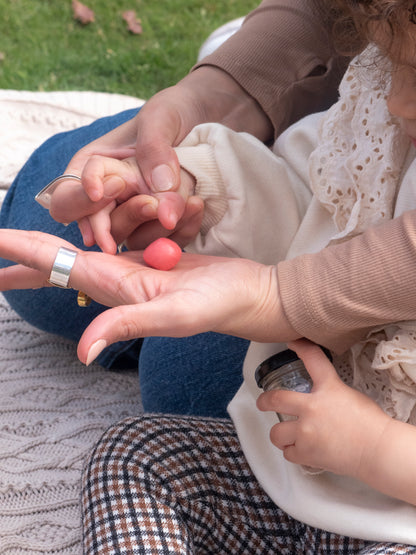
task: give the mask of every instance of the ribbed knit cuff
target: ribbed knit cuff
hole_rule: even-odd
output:
[[[226,189],[220,172],[216,163],[213,148],[207,144],[202,144],[192,147],[188,146],[175,148],[181,166],[187,171],[194,176],[196,181],[195,194],[203,199],[205,207],[203,221],[201,227],[201,234],[204,235],[222,219],[228,208],[228,203],[226,195]]]

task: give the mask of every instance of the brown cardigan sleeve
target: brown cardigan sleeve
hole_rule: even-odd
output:
[[[416,211],[410,211],[385,224],[370,229],[361,235],[341,244],[328,247],[319,253],[301,256],[278,264],[278,286],[284,311],[292,327],[301,335],[341,353],[358,340],[362,339],[372,327],[398,321],[416,319]]]
[[[202,60],[195,68],[204,65],[212,65],[220,68],[230,75],[258,102],[273,124],[276,136],[292,123],[307,114],[327,109],[337,98],[338,86],[349,60],[336,54],[329,38],[330,21],[322,22],[315,13],[312,0],[263,0],[257,9],[247,16],[240,30],[236,33],[213,53]]]

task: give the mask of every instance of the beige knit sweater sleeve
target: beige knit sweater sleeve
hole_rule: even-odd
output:
[[[276,137],[291,124],[305,115],[328,108],[337,98],[338,85],[346,69],[349,60],[336,54],[329,38],[329,30],[330,22],[323,23],[314,10],[312,0],[263,0],[257,9],[247,16],[240,30],[236,33],[212,54],[203,59],[195,68],[207,65],[219,67],[233,77],[250,95],[256,99],[273,124]]]
[[[307,161],[316,144],[319,114],[313,114],[292,126],[282,134],[277,143],[282,146],[281,152],[277,147],[274,153],[260,141],[247,133],[239,133],[217,123],[203,124],[195,127],[176,150],[181,166],[194,176],[196,181],[195,194],[204,200],[204,217],[200,232],[193,242],[186,247],[186,251],[221,256],[248,258],[266,264],[273,264],[284,259],[312,198],[307,171]]]
[[[234,132],[218,124],[204,124],[195,128],[177,150],[180,163],[197,178],[197,193],[205,200],[207,213],[203,230],[188,250],[211,254],[249,258],[268,264],[277,263],[279,292],[285,314],[292,327],[300,334],[337,352],[342,352],[364,336],[372,327],[396,321],[416,319],[416,296],[412,293],[416,280],[416,211],[411,210],[385,224],[372,227],[357,237],[321,250],[318,232],[309,238],[314,254],[306,254],[284,261],[287,251],[311,201],[307,168],[307,161],[316,144],[319,114],[310,116],[291,127],[278,139],[274,155],[259,141],[247,134]]]

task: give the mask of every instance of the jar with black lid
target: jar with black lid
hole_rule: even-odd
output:
[[[257,368],[255,372],[255,377],[258,387],[266,391],[274,389],[290,390],[308,394],[311,391],[313,384],[309,374],[306,369],[302,361],[293,350],[288,349],[271,356],[261,363]],[[281,421],[294,419],[294,417],[278,413],[277,414]],[[324,349],[325,353],[331,361],[330,352]]]

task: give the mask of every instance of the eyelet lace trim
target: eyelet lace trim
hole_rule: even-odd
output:
[[[327,113],[321,121],[319,146],[311,156],[309,170],[313,192],[332,215],[338,231],[332,242],[346,239],[362,232],[369,227],[392,218],[395,198],[401,172],[409,144],[409,139],[402,131],[396,118],[390,115],[387,108],[384,88],[381,84],[376,64],[371,62],[375,54],[372,46],[351,64],[344,77],[340,87],[340,99]]]
[[[367,228],[391,219],[394,213],[395,200],[401,181],[401,175],[409,145],[409,139],[401,130],[399,122],[388,112],[384,88],[380,83],[378,67],[373,61],[378,54],[374,47],[370,47],[352,62],[340,86],[340,100],[322,117],[319,146],[311,156],[309,169],[312,189],[319,200],[331,214],[338,232],[329,243],[340,242],[361,233]],[[353,346],[347,354],[334,360],[343,380],[374,399],[386,413],[395,418],[416,424],[416,321],[399,323],[373,330],[365,340]]]

